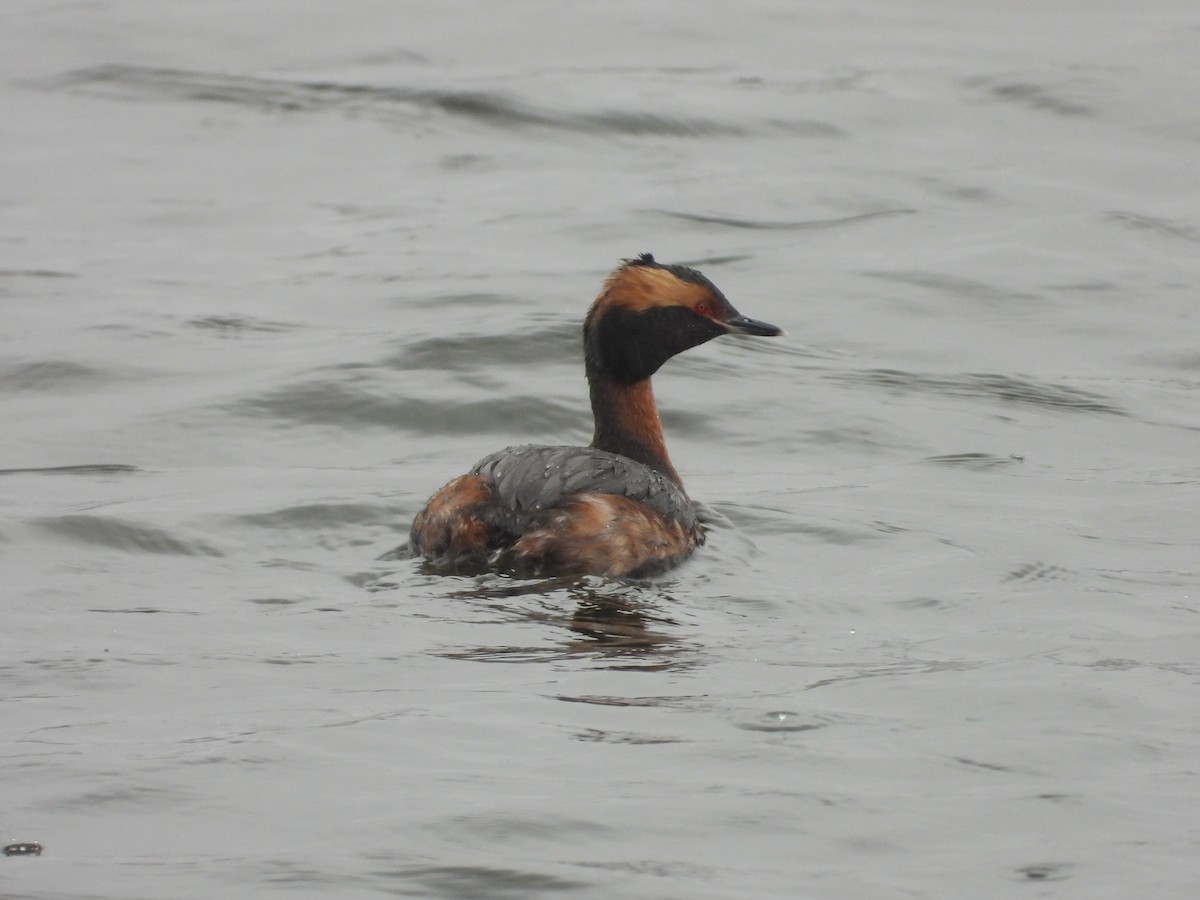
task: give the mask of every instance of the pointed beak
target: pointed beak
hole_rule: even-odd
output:
[[[764,322],[752,319],[739,314],[725,320],[721,323],[732,333],[760,336],[778,336],[786,333],[777,326]]]

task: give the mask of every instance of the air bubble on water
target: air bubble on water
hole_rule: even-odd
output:
[[[811,717],[806,718],[795,712],[783,710],[777,710],[764,713],[739,725],[742,729],[754,731],[779,732],[793,732],[813,730],[822,727],[821,723],[813,721]]]

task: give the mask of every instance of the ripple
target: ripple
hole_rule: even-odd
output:
[[[426,298],[414,298],[404,297],[403,302],[406,306],[411,305],[439,310],[448,307],[482,308],[486,309],[501,308],[506,304],[510,303],[514,300],[510,295],[486,292],[468,292],[460,293],[437,294]]]
[[[637,734],[629,732],[616,732],[593,728],[590,728],[574,733],[575,739],[585,742],[636,745],[652,745],[687,742],[684,738],[673,736]]]
[[[159,528],[139,524],[113,517],[80,514],[32,520],[32,525],[61,537],[81,543],[103,546],[128,552],[218,557],[223,555],[219,550],[204,542],[180,539]]]
[[[189,320],[187,324],[196,328],[215,331],[224,336],[234,336],[249,332],[275,333],[293,330],[297,327],[287,323],[256,319],[251,317],[232,315],[212,315]]]
[[[1107,219],[1137,230],[1147,230],[1162,235],[1182,239],[1187,241],[1200,243],[1200,230],[1192,226],[1163,218],[1144,215],[1120,210],[1107,213]]]
[[[1079,412],[1095,412],[1121,416],[1128,414],[1122,407],[1103,395],[1066,386],[1039,382],[993,373],[967,373],[955,375],[931,375],[891,369],[869,369],[825,374],[825,379],[845,384],[879,387],[902,393],[935,393],[958,397],[981,397],[1014,403]]]
[[[5,269],[0,271],[0,278],[30,278],[53,279],[70,279],[78,277],[75,273],[57,270],[39,269]]]
[[[877,539],[879,528],[872,527],[850,526],[828,522],[808,522],[799,520],[793,511],[782,508],[742,503],[719,502],[710,505],[739,528],[759,535],[768,534],[803,534],[837,545],[853,545]]]
[[[495,434],[512,435],[515,421],[528,433],[562,433],[580,425],[579,410],[539,396],[510,394],[502,399],[454,403],[399,396],[384,396],[336,382],[314,381],[288,387],[259,396],[237,401],[231,408],[235,414],[253,417],[264,415],[297,423],[352,428],[367,426],[446,435],[473,434]]]
[[[576,696],[563,695],[554,695],[554,699],[564,702],[628,708],[685,708],[705,698],[699,696],[623,696],[585,695]]]
[[[417,112],[432,110],[487,126],[508,129],[532,126],[567,131],[635,136],[715,137],[745,135],[747,128],[702,117],[665,115],[657,112],[616,110],[569,112],[542,108],[495,92],[441,88],[417,88],[323,81],[297,81],[179,69],[117,64],[110,64],[72,71],[41,83],[46,89],[96,90],[125,99],[137,99],[148,96],[172,100],[224,103],[274,112],[317,112],[329,110],[385,116],[405,109]],[[822,133],[810,123],[782,122],[763,125],[785,133]]]
[[[590,886],[586,882],[562,878],[540,873],[508,868],[496,868],[484,866],[403,866],[373,871],[370,875],[394,885],[394,890],[401,894],[413,893],[411,888],[400,887],[405,883],[414,883],[419,886],[421,896],[459,900],[483,899],[498,900],[513,898],[520,900],[546,893],[576,894]]]
[[[89,607],[88,612],[103,614],[128,614],[141,615],[167,613],[165,614],[193,616],[200,615],[200,613],[192,610],[168,610],[151,607],[107,608]],[[159,662],[155,664],[167,665],[172,663]],[[130,660],[119,660],[125,662]]]
[[[244,514],[231,518],[236,522],[274,530],[282,528],[303,529],[317,529],[346,524],[372,524],[391,521],[394,517],[393,512],[368,504],[338,503],[317,503],[292,506],[269,512]]]
[[[44,360],[34,362],[10,364],[0,367],[0,383],[6,391],[44,391],[77,386],[95,386],[101,382],[112,380],[112,375],[96,368],[69,361]]]
[[[814,730],[823,727],[828,723],[814,720],[811,716],[806,717],[794,712],[781,710],[763,713],[751,719],[738,723],[737,727],[744,730],[768,732],[797,732]]]
[[[1010,304],[1013,300],[1029,301],[1039,299],[1034,294],[1005,290],[981,281],[924,270],[898,270],[896,271],[868,271],[863,273],[870,277],[927,289],[937,290],[956,298],[964,298],[996,304]]]
[[[656,214],[695,223],[717,225],[731,228],[761,230],[814,230],[840,227],[888,217],[915,214],[917,210],[904,208],[872,211],[843,217],[823,219],[783,221],[756,220],[714,215],[708,215],[668,210],[651,210]]]
[[[1095,114],[1094,108],[1086,104],[1061,96],[1057,91],[1029,81],[1008,81],[997,83],[992,78],[971,78],[964,83],[970,88],[986,88],[989,96],[997,100],[1021,104],[1038,111],[1047,112],[1066,117],[1077,117]]]
[[[75,810],[88,810],[121,808],[134,810],[155,809],[166,809],[191,799],[186,793],[174,787],[163,787],[143,785],[123,785],[112,789],[91,791],[61,798],[43,801],[48,809]]]
[[[1024,463],[1024,458],[1017,455],[1003,457],[981,452],[965,452],[954,454],[948,454],[926,457],[921,462],[950,467],[963,468],[979,471],[983,471]]]
[[[97,475],[130,474],[143,471],[136,466],[125,464],[80,464],[64,466],[0,469],[0,476],[32,474],[55,476],[60,475]]]
[[[1029,881],[1055,881],[1064,880],[1070,876],[1071,865],[1062,863],[1036,863],[1017,868],[1016,873],[1019,878]]]
[[[457,335],[450,337],[432,337],[409,343],[398,353],[384,360],[383,364],[399,371],[430,369],[445,371],[464,371],[499,365],[514,367],[541,367],[552,363],[569,362],[576,365],[581,355],[580,327],[577,322],[501,335]]]
[[[1002,580],[1007,583],[1027,583],[1053,581],[1078,578],[1079,573],[1059,566],[1038,561],[1020,565],[1008,573]]]

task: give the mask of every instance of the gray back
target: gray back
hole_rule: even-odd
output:
[[[679,521],[690,529],[697,525],[696,515],[691,502],[681,488],[665,475],[643,464],[610,452],[583,447],[524,445],[504,449],[481,459],[470,472],[493,482],[503,504],[524,520],[541,510],[556,506],[567,496],[583,492],[595,492],[627,497],[646,504],[667,517]]]

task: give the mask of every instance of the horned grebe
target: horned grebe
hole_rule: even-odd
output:
[[[525,445],[494,452],[433,495],[413,522],[409,548],[445,568],[456,570],[491,567],[535,574],[563,573],[642,577],[659,573],[687,558],[705,539],[695,511],[668,456],[650,378],[672,356],[726,333],[771,336],[783,334],[781,328],[740,315],[715,285],[693,268],[659,263],[648,253],[622,263],[608,278],[586,317],[583,330],[585,367],[595,425],[591,447]]]

